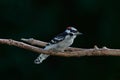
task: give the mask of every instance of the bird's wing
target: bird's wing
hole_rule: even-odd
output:
[[[48,44],[48,45],[53,44],[59,43],[60,42],[64,40],[67,34],[68,33],[64,32],[59,34],[51,40]]]

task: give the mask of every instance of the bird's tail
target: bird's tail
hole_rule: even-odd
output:
[[[43,62],[42,61],[46,59],[49,55],[44,54],[40,54],[34,61],[35,64],[39,64]]]

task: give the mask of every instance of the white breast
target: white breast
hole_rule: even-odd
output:
[[[72,36],[72,37],[68,35],[69,36],[66,36],[64,40],[56,44],[53,44],[49,46],[47,46],[43,49],[47,50],[51,50],[50,49],[57,51],[63,51],[71,45],[72,45],[73,42],[76,37],[77,36]]]
[[[71,46],[76,36],[71,36],[73,37],[69,36],[65,36],[67,37],[62,41],[57,44],[56,45],[57,50],[62,50],[62,51],[69,47],[70,46]]]

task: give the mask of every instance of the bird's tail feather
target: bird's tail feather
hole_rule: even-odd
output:
[[[49,55],[44,54],[40,54],[34,61],[35,64],[39,64],[43,62],[43,60],[45,60]]]

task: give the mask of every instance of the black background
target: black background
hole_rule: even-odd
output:
[[[30,37],[44,41],[50,41],[50,39],[56,35],[64,31],[67,26],[72,26],[76,27],[79,31],[83,33],[85,35],[77,37],[73,45],[71,45],[75,47],[88,48],[93,48],[94,45],[98,45],[98,47],[101,47],[106,46],[110,48],[120,48],[120,36],[119,38],[120,30],[120,8],[119,1],[117,0],[69,0],[71,1],[63,0],[1,0],[0,3],[0,38],[11,38],[16,40],[20,40],[20,38],[32,38]],[[5,45],[0,45],[0,80],[120,80],[120,58],[118,57],[107,57],[103,56],[99,57],[100,56],[92,57],[68,58],[51,56],[41,64],[40,65],[36,65],[33,63],[34,59],[38,56],[38,54],[25,50],[16,47]]]

